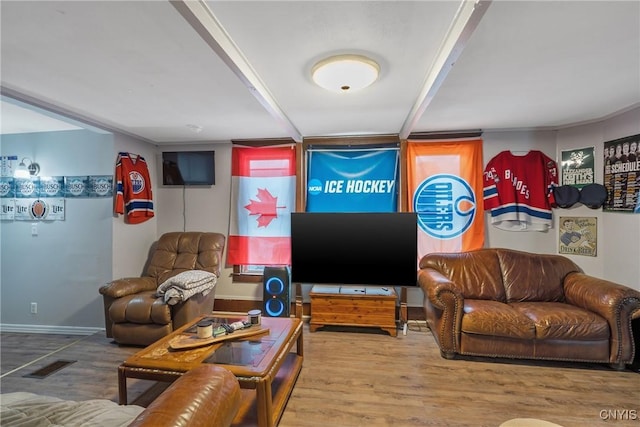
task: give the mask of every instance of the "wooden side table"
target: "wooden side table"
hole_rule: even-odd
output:
[[[394,288],[341,286],[328,286],[314,285],[309,293],[311,302],[311,310],[310,331],[314,332],[319,328],[328,325],[366,327],[378,327],[386,331],[392,336],[397,336],[396,309],[397,294]]]

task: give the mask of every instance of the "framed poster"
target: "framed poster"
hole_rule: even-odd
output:
[[[18,159],[17,155],[12,155],[10,156],[0,156],[0,177],[13,177]]]
[[[631,136],[610,141],[604,142],[604,185],[607,191],[607,200],[604,206],[604,211],[611,211],[634,212],[634,210],[639,203],[638,196],[638,192],[640,188],[640,152],[639,148],[640,140],[640,134]]]
[[[594,147],[575,149],[561,152],[561,184],[573,186],[577,188],[581,188],[594,182],[594,171],[595,167],[594,158]]]
[[[597,217],[559,217],[559,253],[571,255],[596,256],[597,242]]]

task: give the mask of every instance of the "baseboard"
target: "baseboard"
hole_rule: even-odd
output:
[[[251,300],[223,299],[215,298],[214,310],[219,311],[245,313],[254,309],[262,309],[262,301]],[[422,307],[407,307],[407,320],[425,321],[426,318]],[[303,318],[311,315],[311,306],[309,302],[303,302]],[[290,313],[295,313],[295,303],[292,302]],[[399,312],[397,312],[397,318],[399,318]],[[398,306],[396,310],[400,310]]]
[[[63,326],[41,325],[17,324],[0,324],[0,331],[5,332],[21,333],[44,334],[75,335],[80,335],[84,336],[88,335],[92,335],[97,332],[104,332],[105,328],[87,327],[77,327]]]
[[[95,327],[83,327],[44,325],[18,324],[0,324],[0,331],[4,332],[23,333],[51,334],[74,335],[91,335],[97,332],[104,332],[105,328]],[[253,309],[262,309],[262,301],[248,300],[239,300],[221,299],[215,298],[214,310],[232,312],[245,313]],[[407,320],[412,321],[424,321],[425,317],[422,307],[407,307]],[[303,319],[308,320],[311,315],[311,308],[310,303],[303,303]],[[295,303],[292,304],[290,313],[295,313]]]

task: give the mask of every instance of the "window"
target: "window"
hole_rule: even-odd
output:
[[[264,265],[288,265],[290,261],[290,213],[296,210],[297,165],[296,158],[296,145],[290,141],[279,141],[275,143],[242,143],[234,142],[232,149],[232,186],[231,209],[227,256],[227,265],[233,265],[233,281],[238,282],[261,282]]]

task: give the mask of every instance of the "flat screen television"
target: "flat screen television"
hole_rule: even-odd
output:
[[[172,151],[170,152],[162,152],[162,169],[163,185],[168,186],[176,185],[177,186],[210,186],[215,184],[215,151]]]
[[[390,287],[397,286],[406,287],[417,286],[417,213],[291,213],[291,280],[295,283],[374,286]]]

